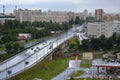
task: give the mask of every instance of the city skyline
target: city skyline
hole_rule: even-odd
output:
[[[0,0],[0,8],[1,8],[0,12],[2,12],[2,6],[3,4],[7,6],[5,6],[6,12],[11,12],[15,9],[15,5],[17,5],[17,8],[28,9],[42,9],[43,11],[46,10],[61,11],[70,11],[77,12],[81,12],[85,9],[88,9],[89,12],[94,12],[95,9],[100,9],[98,8],[104,9],[105,12],[110,13],[115,13],[120,12],[119,9],[120,11],[120,5],[119,7],[120,0],[100,0],[102,1],[98,0],[74,0],[76,1],[70,0],[28,0],[30,1],[26,0]]]

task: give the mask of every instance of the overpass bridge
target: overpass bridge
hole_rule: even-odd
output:
[[[30,48],[29,48],[26,50],[6,60],[1,63],[0,64],[0,80],[5,80],[5,79],[13,76],[33,66],[37,63],[42,60],[57,48],[65,42],[71,38],[77,35],[76,33],[76,29],[78,29],[82,30],[82,29],[81,25],[80,27],[75,27],[71,29],[67,32],[59,36],[49,40],[47,40],[41,43],[39,43]],[[80,38],[79,34],[78,37]]]

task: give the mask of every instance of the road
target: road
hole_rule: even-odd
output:
[[[50,53],[51,53],[53,49],[54,49],[64,42],[65,41],[71,38],[75,35],[76,32],[75,31],[76,28],[73,28],[71,29],[67,32],[58,37],[45,41],[42,43],[36,45],[31,48],[28,49],[22,52],[17,55],[16,55],[9,59],[1,63],[0,64],[0,80],[3,80],[10,77],[15,75],[23,71],[27,68],[31,67],[44,58]]]

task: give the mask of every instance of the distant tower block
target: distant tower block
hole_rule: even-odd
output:
[[[17,10],[17,5],[15,5],[15,10]]]
[[[5,5],[3,5],[3,15],[5,15]]]

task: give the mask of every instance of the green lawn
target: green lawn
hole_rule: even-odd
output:
[[[46,59],[42,61],[33,67],[15,76],[7,80],[33,80],[35,78],[40,78],[44,80],[49,80],[57,75],[63,71],[68,67],[68,61],[71,59],[69,58],[57,58],[59,59],[49,60]]]
[[[77,70],[79,71],[75,71],[69,76],[76,77],[82,75],[84,72],[81,70]]]
[[[88,68],[92,67],[92,64],[85,64],[81,62],[80,67],[84,68]]]

